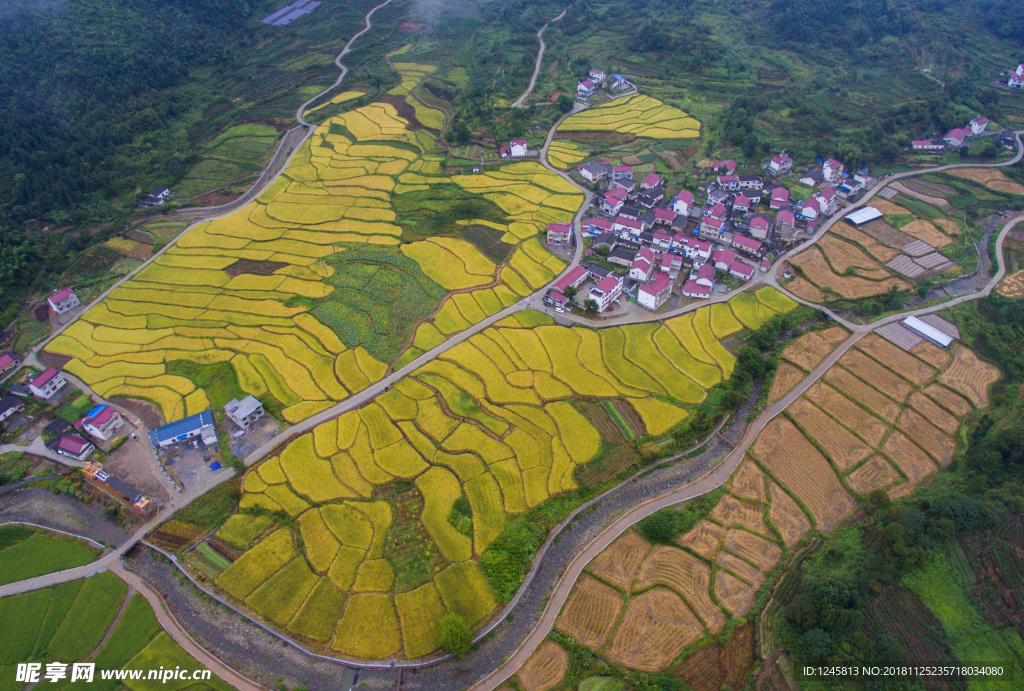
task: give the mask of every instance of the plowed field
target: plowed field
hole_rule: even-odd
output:
[[[593,573],[603,580],[624,592],[628,592],[635,573],[644,557],[650,549],[650,544],[631,531],[627,531],[594,559],[589,568]]]
[[[695,616],[677,595],[663,588],[654,588],[631,600],[621,623],[616,631],[607,651],[609,658],[632,669],[653,672],[664,670],[685,646],[697,640],[703,634],[703,629]]]
[[[814,439],[842,472],[848,471],[872,452],[870,447],[809,401],[802,397],[792,403],[787,410],[798,425]]]
[[[957,348],[952,362],[942,375],[939,381],[968,397],[976,407],[982,407],[988,404],[988,387],[1000,378],[1000,372],[997,368],[978,359],[974,352],[960,344]]]
[[[902,227],[901,230],[931,245],[937,249],[944,247],[952,242],[952,239],[939,230],[937,227],[928,221],[917,219]]]
[[[805,396],[847,426],[873,446],[881,442],[888,427],[886,423],[868,412],[840,392],[823,382],[819,381],[807,389]]]
[[[813,303],[820,303],[824,301],[826,297],[824,293],[817,287],[802,277],[797,277],[785,285],[786,289],[796,296]]]
[[[703,622],[710,633],[714,634],[721,630],[725,623],[725,616],[710,597],[711,570],[708,565],[682,550],[666,546],[660,545],[654,548],[639,570],[637,577],[637,589],[643,589],[655,584],[666,586],[683,596]]]
[[[584,574],[577,582],[560,615],[554,624],[556,628],[586,646],[596,650],[601,648],[614,625],[623,604],[623,599],[614,589]]]
[[[847,299],[855,299],[883,294],[887,292],[894,285],[901,291],[909,289],[909,285],[901,279],[891,278],[883,280],[870,280],[857,276],[843,276],[835,274],[826,261],[822,251],[816,247],[812,247],[792,259],[792,263],[800,266],[808,280],[817,286],[830,289]]]
[[[876,490],[882,489],[899,479],[899,475],[882,457],[875,455],[856,470],[847,476],[847,481],[852,489],[862,495],[866,495]]]
[[[997,288],[998,292],[1007,297],[1012,298],[1016,298],[1024,296],[1024,270],[1006,276]]]
[[[719,566],[724,567],[744,580],[750,583],[756,588],[760,586],[764,580],[762,573],[755,567],[750,564],[739,557],[727,551],[721,550],[716,556],[716,562]]]
[[[841,485],[826,459],[815,449],[792,423],[782,418],[776,418],[769,423],[754,442],[751,452],[759,459],[798,497],[813,515],[819,529],[830,532],[855,506],[853,500]]]
[[[863,232],[852,228],[844,227],[842,231],[843,236],[862,246],[871,256],[883,263],[887,262],[894,258],[900,254],[899,250],[887,246],[880,243],[874,238]]]

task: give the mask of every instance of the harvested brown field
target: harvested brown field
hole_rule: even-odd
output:
[[[936,369],[908,353],[894,344],[876,334],[872,333],[859,341],[856,347],[909,381],[920,386],[930,379],[937,373]]]
[[[901,249],[906,247],[917,240],[913,237],[888,224],[882,220],[876,220],[860,226],[860,230],[872,237],[882,244],[895,248]]]
[[[677,539],[677,543],[706,558],[710,558],[717,551],[725,533],[725,528],[718,524],[705,519],[700,522],[686,534]]]
[[[950,357],[950,353],[927,341],[923,340],[915,346],[911,348],[909,352],[920,358],[937,369],[943,369],[949,361]]]
[[[719,568],[716,574],[715,581],[715,593],[720,603],[735,616],[743,616],[752,608],[756,590],[738,578]]]
[[[719,551],[716,557],[716,562],[719,567],[726,568],[734,575],[751,584],[756,590],[764,581],[764,576],[758,568],[736,555],[726,551],[724,549]]]
[[[997,289],[999,293],[1009,298],[1018,298],[1024,296],[1024,270],[1021,270],[1007,276],[1001,281]]]
[[[673,675],[683,680],[692,691],[720,691],[725,680],[725,674],[720,662],[720,647],[713,644],[708,644],[685,658],[678,667],[673,670]]]
[[[523,665],[515,676],[521,687],[526,691],[546,691],[558,685],[564,677],[569,665],[567,652],[557,644],[550,640],[545,640]]]
[[[632,531],[627,531],[594,559],[589,566],[590,571],[603,580],[624,592],[628,592],[636,571],[645,556],[652,546]]]
[[[660,544],[654,548],[639,570],[636,581],[637,589],[642,589],[656,584],[665,586],[675,591],[686,600],[711,634],[719,632],[725,624],[725,618],[722,612],[710,597],[711,567],[685,551]]]
[[[950,170],[948,174],[972,180],[995,190],[1015,194],[1024,195],[1024,186],[1012,181],[1001,171],[997,169],[981,168],[963,168]]]
[[[781,536],[785,545],[790,548],[812,527],[808,518],[795,501],[780,487],[773,482],[768,485],[771,498],[771,504],[769,510],[769,519]]]
[[[805,396],[848,427],[871,445],[876,446],[883,438],[888,427],[887,423],[876,417],[835,389],[827,384],[819,380],[806,391]]]
[[[709,515],[709,518],[725,526],[738,525],[766,535],[771,534],[763,515],[764,509],[763,505],[744,502],[729,494],[725,494]]]
[[[888,422],[893,422],[900,412],[900,406],[884,395],[866,384],[842,367],[833,366],[824,374],[824,379],[853,400],[862,404],[877,415]]]
[[[876,490],[882,489],[901,478],[895,469],[880,456],[876,455],[847,476],[847,480],[851,488],[856,492],[862,495],[866,495]]]
[[[915,485],[909,482],[902,482],[893,486],[885,492],[893,502],[894,501],[909,494],[914,489]]]
[[[884,280],[892,275],[856,246],[831,233],[826,233],[818,242],[834,272],[844,275],[848,268],[853,268],[857,276],[873,280]]]
[[[917,219],[902,227],[901,230],[927,243],[937,249],[944,247],[952,242],[951,238],[945,234],[934,225],[928,221]]]
[[[857,276],[840,276],[832,271],[820,249],[816,247],[812,247],[792,259],[792,263],[800,265],[805,277],[811,282],[821,288],[828,288],[844,298],[855,299],[883,294],[889,291],[891,286],[896,286],[898,290],[908,290],[910,286],[903,279],[891,278],[884,280],[870,280]]]
[[[848,330],[843,327],[837,325],[815,332],[833,346],[836,346],[845,341],[850,334]]]
[[[777,563],[781,555],[781,549],[774,543],[746,531],[737,529],[729,529],[726,534],[723,547],[730,552],[752,563],[764,573]]]
[[[748,456],[741,463],[732,478],[729,490],[732,494],[740,498],[762,503],[766,503],[767,497],[764,474]]]
[[[838,342],[844,341],[847,334],[846,330],[840,327],[833,327],[822,331],[810,332],[800,337],[782,351],[782,357],[808,372],[812,370],[826,358],[835,348],[836,344],[830,338],[837,333],[842,335]],[[827,331],[829,336],[825,336]]]
[[[880,197],[876,197],[871,200],[870,205],[878,210],[885,215],[913,215],[909,210],[890,201]]]
[[[901,402],[907,398],[914,388],[910,383],[896,375],[885,367],[862,352],[854,349],[847,352],[839,360],[839,364],[878,390],[897,401]]]
[[[927,420],[938,428],[951,435],[955,433],[959,427],[960,422],[957,418],[951,415],[929,398],[921,392],[916,392],[910,396],[909,402],[913,409],[920,413]]]
[[[948,466],[952,460],[956,447],[955,441],[939,429],[918,412],[911,409],[905,409],[896,423],[915,443],[927,452],[943,467]]]
[[[899,250],[892,248],[880,243],[873,237],[869,235],[851,227],[842,227],[843,236],[861,246],[870,255],[877,260],[883,263],[887,262],[894,258],[900,254]]]
[[[972,406],[967,400],[945,387],[937,383],[934,383],[923,390],[926,395],[955,416],[960,417],[964,416],[972,410]]]
[[[854,501],[842,486],[828,462],[787,418],[775,418],[767,425],[754,442],[752,452],[779,480],[794,493],[813,515],[818,528],[825,532],[830,531],[855,508]]]
[[[870,454],[872,449],[841,425],[805,398],[801,397],[795,401],[787,408],[787,412],[802,429],[813,438],[840,470],[845,473]]]
[[[820,303],[825,301],[826,296],[820,289],[802,277],[797,277],[785,285],[785,288],[798,297],[813,303]]]
[[[943,218],[939,219],[934,219],[932,222],[936,224],[943,232],[950,236],[958,236],[961,232],[960,228],[954,220]]]
[[[928,475],[937,470],[935,463],[917,446],[907,437],[897,430],[893,430],[882,450],[900,467],[911,483],[915,485]]]
[[[584,574],[578,580],[561,613],[555,623],[555,628],[572,637],[582,644],[596,650],[603,646],[614,625],[623,604],[623,598],[615,590],[591,577]]]
[[[659,587],[648,591],[632,599],[607,651],[609,658],[629,668],[649,672],[662,671],[677,656],[682,649],[702,636],[704,631],[696,617],[679,597],[670,591]]]
[[[780,400],[790,391],[806,376],[804,372],[791,364],[784,361],[779,364],[774,376],[769,396],[769,404],[772,404]]]
[[[1001,377],[999,369],[978,359],[975,353],[963,345],[959,345],[956,349],[952,362],[939,379],[942,383],[963,394],[977,407],[985,407],[988,403],[988,387]]]

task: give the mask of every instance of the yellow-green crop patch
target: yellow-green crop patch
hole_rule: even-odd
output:
[[[617,99],[606,104],[591,108],[571,116],[561,125],[560,129],[567,132],[578,131],[611,131],[651,138],[694,138],[700,135],[700,122],[678,109],[664,104],[660,101],[649,96],[637,94],[632,96]]]

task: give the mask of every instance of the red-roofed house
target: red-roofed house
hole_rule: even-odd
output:
[[[783,240],[788,240],[792,238],[795,228],[795,216],[790,210],[782,210],[777,215],[776,221],[779,233]]]
[[[969,124],[972,135],[982,134],[987,128],[989,122],[988,118],[982,117],[978,117],[971,120]]]
[[[81,304],[74,291],[70,288],[66,288],[55,292],[46,299],[51,309],[58,315],[68,312]]]
[[[937,151],[946,149],[946,145],[944,141],[923,140],[914,140],[911,142],[913,150]]]
[[[119,412],[111,406],[105,404],[96,407],[89,411],[79,422],[82,428],[89,434],[104,440],[109,440],[123,425],[124,421]]]
[[[799,203],[796,210],[802,217],[811,220],[815,219],[817,215],[819,206],[818,202],[814,198],[810,198]]]
[[[671,248],[672,238],[669,234],[662,230],[659,230],[653,234],[652,242],[654,246],[662,250],[668,250]]]
[[[640,189],[650,189],[662,185],[663,181],[658,175],[652,173],[643,178],[640,183]]]
[[[723,249],[715,252],[712,256],[712,261],[716,269],[726,272],[729,271],[730,266],[736,257],[734,253],[728,250]]]
[[[604,194],[601,209],[607,214],[613,216],[617,215],[623,206],[627,193],[626,191],[620,188],[607,190]]]
[[[659,208],[654,209],[654,223],[658,224],[671,226],[677,216],[676,212],[669,209]]]
[[[788,189],[781,187],[776,187],[771,194],[770,208],[774,210],[779,209],[789,202],[790,194]]]
[[[549,223],[547,227],[547,244],[569,244],[571,238],[573,233],[573,228],[571,224],[557,223]]]
[[[728,190],[732,191],[738,189],[739,183],[739,178],[735,175],[719,175],[716,179],[720,189]]]
[[[510,154],[511,149],[507,146],[503,146],[498,149],[502,158],[508,158]]]
[[[740,235],[735,235],[732,242],[732,247],[756,257],[762,256],[763,252],[763,246],[761,242],[753,238]]]
[[[764,259],[760,265],[760,272],[767,272],[770,268],[772,263],[770,259]]]
[[[674,273],[679,271],[682,266],[682,257],[673,253],[665,253],[661,258],[661,271],[664,272]]]
[[[618,216],[614,221],[613,226],[613,230],[617,232],[628,232],[635,236],[639,236],[646,228],[646,224],[642,221],[630,219],[623,216]]]
[[[700,227],[700,232],[702,236],[709,238],[712,240],[717,240],[721,235],[723,225],[722,221],[711,216],[706,216],[702,221]]]
[[[720,221],[724,221],[728,214],[727,207],[721,203],[716,204],[708,210],[707,215]]]
[[[609,275],[596,285],[591,288],[588,299],[593,300],[598,304],[598,312],[604,312],[611,306],[613,302],[622,293],[622,280],[618,277],[614,275]]]
[[[633,180],[633,167],[628,165],[616,165],[612,167],[612,179],[615,180],[626,179]]]
[[[585,268],[578,266],[573,268],[567,273],[556,281],[552,286],[552,290],[563,292],[570,287],[577,288],[588,278],[589,274]]]
[[[1009,75],[1008,84],[1009,87],[1015,89],[1024,89],[1024,63],[1022,63]]]
[[[61,372],[53,368],[48,368],[29,383],[29,389],[34,396],[44,399],[48,399],[64,386],[66,382]]]
[[[613,227],[613,221],[609,219],[598,218],[596,217],[586,221],[588,233],[600,234],[612,231]]]
[[[593,95],[597,91],[597,86],[594,81],[588,78],[588,79],[579,82],[577,89],[577,96],[583,98],[587,98]]]
[[[844,169],[844,165],[833,158],[829,158],[824,162],[822,171],[823,177],[826,181],[835,181],[840,177]]]
[[[93,452],[95,447],[87,440],[76,435],[69,435],[62,437],[58,445],[57,450],[58,454],[72,458],[79,461],[83,461]]]
[[[528,150],[528,145],[526,140],[520,139],[510,141],[510,157],[523,157],[527,156]]]
[[[714,265],[709,263],[699,265],[695,264],[693,269],[690,274],[690,280],[698,284],[709,288],[713,287],[715,280],[715,269]]]
[[[557,307],[566,308],[571,300],[570,298],[560,291],[552,289],[546,295],[544,299],[545,304]]]
[[[948,145],[955,147],[959,147],[963,145],[970,133],[970,130],[963,128],[956,128],[951,130],[945,135],[944,140]]]
[[[715,172],[720,172],[724,171],[727,175],[731,175],[735,172],[736,164],[734,160],[722,160],[715,163],[714,168]]]
[[[729,273],[733,276],[742,280],[751,280],[755,270],[753,266],[737,259],[730,263]]]
[[[769,171],[777,175],[788,172],[792,169],[793,162],[791,158],[785,154],[781,154],[772,158],[768,167]]]
[[[755,216],[750,223],[750,233],[752,237],[762,240],[766,240],[770,227],[770,223],[769,219],[763,216]]]
[[[671,294],[672,286],[672,280],[665,274],[660,272],[651,283],[640,286],[637,295],[637,303],[651,311],[658,309],[668,298]]]
[[[706,261],[710,257],[712,246],[711,241],[702,240],[692,237],[687,240],[685,248],[683,248],[687,257],[696,260]]]
[[[819,212],[829,216],[834,214],[838,208],[838,200],[835,188],[828,187],[822,190],[815,197],[819,205]]]
[[[744,212],[748,211],[750,206],[750,199],[746,195],[741,193],[734,198],[733,205],[733,209]]]
[[[705,299],[710,298],[711,294],[712,288],[708,286],[700,284],[694,280],[687,280],[683,287],[682,292],[685,297],[697,299]]]
[[[647,282],[652,274],[654,266],[654,252],[649,248],[645,247],[640,249],[630,267],[628,277],[641,282]]]
[[[688,190],[681,190],[677,195],[673,203],[673,209],[677,214],[688,215],[694,201],[694,194]]]
[[[0,376],[3,376],[17,367],[20,362],[18,358],[9,353],[2,353],[0,356]]]

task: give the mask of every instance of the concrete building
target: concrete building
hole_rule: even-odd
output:
[[[164,448],[173,444],[199,437],[206,444],[216,443],[217,439],[212,412],[208,410],[150,431],[150,439],[155,449]]]
[[[61,372],[53,368],[48,368],[29,383],[28,387],[31,393],[38,398],[47,399],[51,397],[64,386],[66,382]]]
[[[51,309],[58,315],[63,314],[77,307],[81,304],[77,296],[71,288],[66,288],[55,292],[46,299]]]
[[[224,407],[227,416],[241,428],[248,430],[265,414],[263,407],[259,400],[251,395],[249,395],[240,401],[233,399]]]

